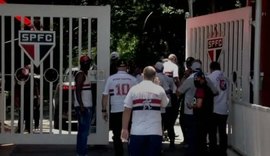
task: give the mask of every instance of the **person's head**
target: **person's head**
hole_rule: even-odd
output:
[[[212,72],[216,70],[221,70],[220,64],[218,62],[214,61],[215,62],[211,62],[210,65],[210,71]]]
[[[198,87],[196,88],[201,87],[206,83],[204,82],[206,82],[204,73],[200,70],[196,72],[194,76],[194,83],[195,87]]]
[[[155,66],[154,66],[157,73],[162,73],[164,68],[163,63],[161,62],[156,62]]]
[[[31,64],[27,64],[24,68],[29,69],[27,70],[31,70]]]
[[[30,75],[30,70],[26,67],[22,67],[24,68],[20,68],[20,69],[16,71],[16,79],[19,81],[27,81]]]
[[[117,67],[118,71],[126,71],[127,69],[127,64],[126,60],[122,59],[118,59],[117,62]]]
[[[115,51],[111,53],[110,58],[112,61],[115,61],[119,59],[119,53]]]
[[[154,82],[154,80],[156,76],[156,72],[154,68],[155,67],[149,66],[145,67],[143,70],[143,74],[144,80],[150,80]]]
[[[170,54],[168,57],[169,60],[175,63],[177,63],[177,58],[175,54]]]
[[[196,60],[195,59],[192,63],[191,68],[193,72],[196,72],[201,70],[202,69],[202,65],[200,61]]]
[[[80,62],[81,70],[88,71],[90,68],[92,60],[88,55],[82,55],[80,58]]]
[[[185,60],[186,66],[189,70],[190,69],[193,62],[194,61],[196,60],[192,57],[189,57]]]

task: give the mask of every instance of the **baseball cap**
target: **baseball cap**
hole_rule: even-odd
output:
[[[196,61],[194,61],[191,66],[191,68],[194,72],[195,71],[201,70],[201,63],[200,63]]]
[[[111,53],[110,57],[112,60],[120,58],[119,57],[119,53],[115,51]]]
[[[92,59],[87,55],[82,55],[80,58],[80,63],[82,64],[86,64],[91,63]]]
[[[154,66],[157,71],[163,71],[163,69],[164,67],[162,62],[156,62],[155,66]]]
[[[194,78],[195,79],[199,78],[197,77],[204,78],[205,77],[204,73],[200,70],[199,70],[195,73]]]

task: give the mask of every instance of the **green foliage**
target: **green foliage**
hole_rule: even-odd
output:
[[[122,38],[119,39],[117,46],[117,50],[120,54],[120,56],[125,58],[128,59],[133,58],[135,54],[136,49],[138,45],[138,37],[129,33],[122,35]]]

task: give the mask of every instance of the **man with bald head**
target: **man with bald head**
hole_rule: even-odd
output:
[[[159,156],[161,151],[162,145],[162,135],[161,112],[161,108],[166,107],[169,101],[165,92],[163,88],[159,85],[154,83],[154,80],[156,76],[156,70],[151,66],[146,66],[143,71],[143,81],[136,85],[131,88],[128,93],[124,101],[124,106],[125,108],[123,113],[121,139],[125,140],[129,140],[129,153],[132,155],[144,155]],[[128,129],[129,122],[131,118],[131,111],[132,113],[132,122],[130,135]]]

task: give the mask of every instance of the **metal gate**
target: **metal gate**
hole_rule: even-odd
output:
[[[89,72],[92,81],[92,85],[95,114],[93,116],[91,132],[89,139],[89,144],[108,144],[108,123],[103,121],[101,113],[101,94],[104,87],[104,79],[109,76],[110,32],[110,6],[67,6],[45,5],[26,5],[8,4],[0,6],[0,39],[1,43],[0,68],[1,87],[0,94],[0,125],[1,123],[0,143],[35,144],[76,144],[76,121],[73,117],[74,112],[73,105],[73,94],[74,84],[73,75],[79,68],[79,57],[83,54],[87,54],[93,58],[94,62]],[[30,128],[29,132],[22,131],[25,127],[23,119],[18,116],[23,116],[28,113],[30,114]],[[28,67],[31,75],[25,80],[18,77],[19,73],[23,71],[24,67]],[[20,107],[16,106],[15,86],[19,82]],[[26,83],[30,83],[30,90],[26,93]],[[29,112],[24,109],[28,104],[30,108]],[[34,94],[37,87],[40,94]],[[26,98],[30,99],[29,103],[24,103]],[[18,127],[21,131],[17,132]]]
[[[251,67],[252,63],[251,56],[251,24],[252,20],[251,13],[251,7],[242,8],[228,11],[217,13],[207,15],[188,19],[186,25],[186,56],[192,56],[201,60],[203,64],[203,68],[205,72],[210,72],[209,65],[211,61],[219,61],[222,69],[225,73],[228,78],[230,78],[232,86],[233,96],[238,99],[248,102],[250,101],[250,97],[251,77]]]
[[[243,112],[239,103],[250,103],[253,97],[252,82],[254,59],[251,50],[251,43],[252,11],[251,7],[242,8],[198,17],[187,19],[186,38],[186,56],[192,56],[201,60],[203,64],[203,70],[206,72],[210,72],[209,65],[211,61],[219,61],[222,69],[230,80],[231,84],[231,105],[228,126],[228,140],[231,147],[239,151],[243,151],[244,148],[253,143],[243,141],[246,136],[251,133],[250,125],[246,125],[246,120],[248,120],[250,116],[250,111],[249,114]]]

